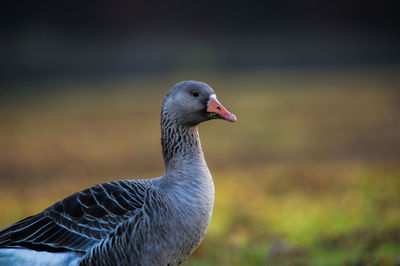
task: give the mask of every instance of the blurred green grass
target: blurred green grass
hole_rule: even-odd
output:
[[[212,85],[222,103],[238,116],[238,123],[232,124],[216,120],[199,126],[204,152],[216,184],[216,201],[211,225],[202,244],[184,265],[395,265],[400,259],[400,101],[398,69],[346,69],[348,70],[259,72],[253,73],[177,73],[164,77],[141,78],[87,83],[78,81],[41,84],[40,88],[32,87],[21,93],[11,93],[1,100],[0,129],[0,226],[3,227],[42,210],[51,204],[76,191],[98,183],[116,179],[153,177],[162,175],[163,167],[159,141],[159,112],[164,95],[177,80],[195,77]]]

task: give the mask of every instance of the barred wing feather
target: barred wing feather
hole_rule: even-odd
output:
[[[60,201],[38,214],[22,220],[0,232],[0,247],[24,247],[40,251],[48,251],[55,252],[72,251],[85,252],[90,248],[115,231],[117,227],[125,221],[134,216],[143,205],[146,192],[150,184],[147,180],[139,180],[135,181],[119,181],[100,184],[74,194]]]

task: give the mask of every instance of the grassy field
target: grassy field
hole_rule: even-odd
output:
[[[165,77],[140,78],[99,82],[66,82],[41,84],[27,88],[23,92],[5,93],[0,102],[0,228],[44,209],[51,204],[76,191],[98,183],[116,179],[153,177],[162,175],[163,167],[159,141],[159,111],[165,92],[178,80],[192,78],[204,80],[213,86],[221,102],[239,118],[235,124],[215,120],[200,126],[203,149],[216,186],[216,201],[212,221],[203,243],[184,265],[395,265],[400,261],[400,69],[348,69],[344,70],[239,73],[178,73]]]

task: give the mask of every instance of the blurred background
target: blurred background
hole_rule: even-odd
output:
[[[72,193],[98,183],[119,179],[156,177],[164,173],[160,146],[159,117],[162,100],[168,89],[181,80],[193,79],[205,81],[215,89],[221,102],[239,118],[236,124],[214,121],[200,125],[203,149],[216,186],[216,199],[213,218],[203,243],[184,265],[396,265],[400,260],[400,20],[397,1],[319,1],[315,0],[247,2],[243,1],[172,1],[21,1],[17,3],[3,3],[0,13],[0,228],[5,227],[25,217],[36,213]]]

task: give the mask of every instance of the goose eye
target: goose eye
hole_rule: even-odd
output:
[[[197,91],[193,91],[191,94],[195,97],[199,97],[200,95],[201,94]]]

